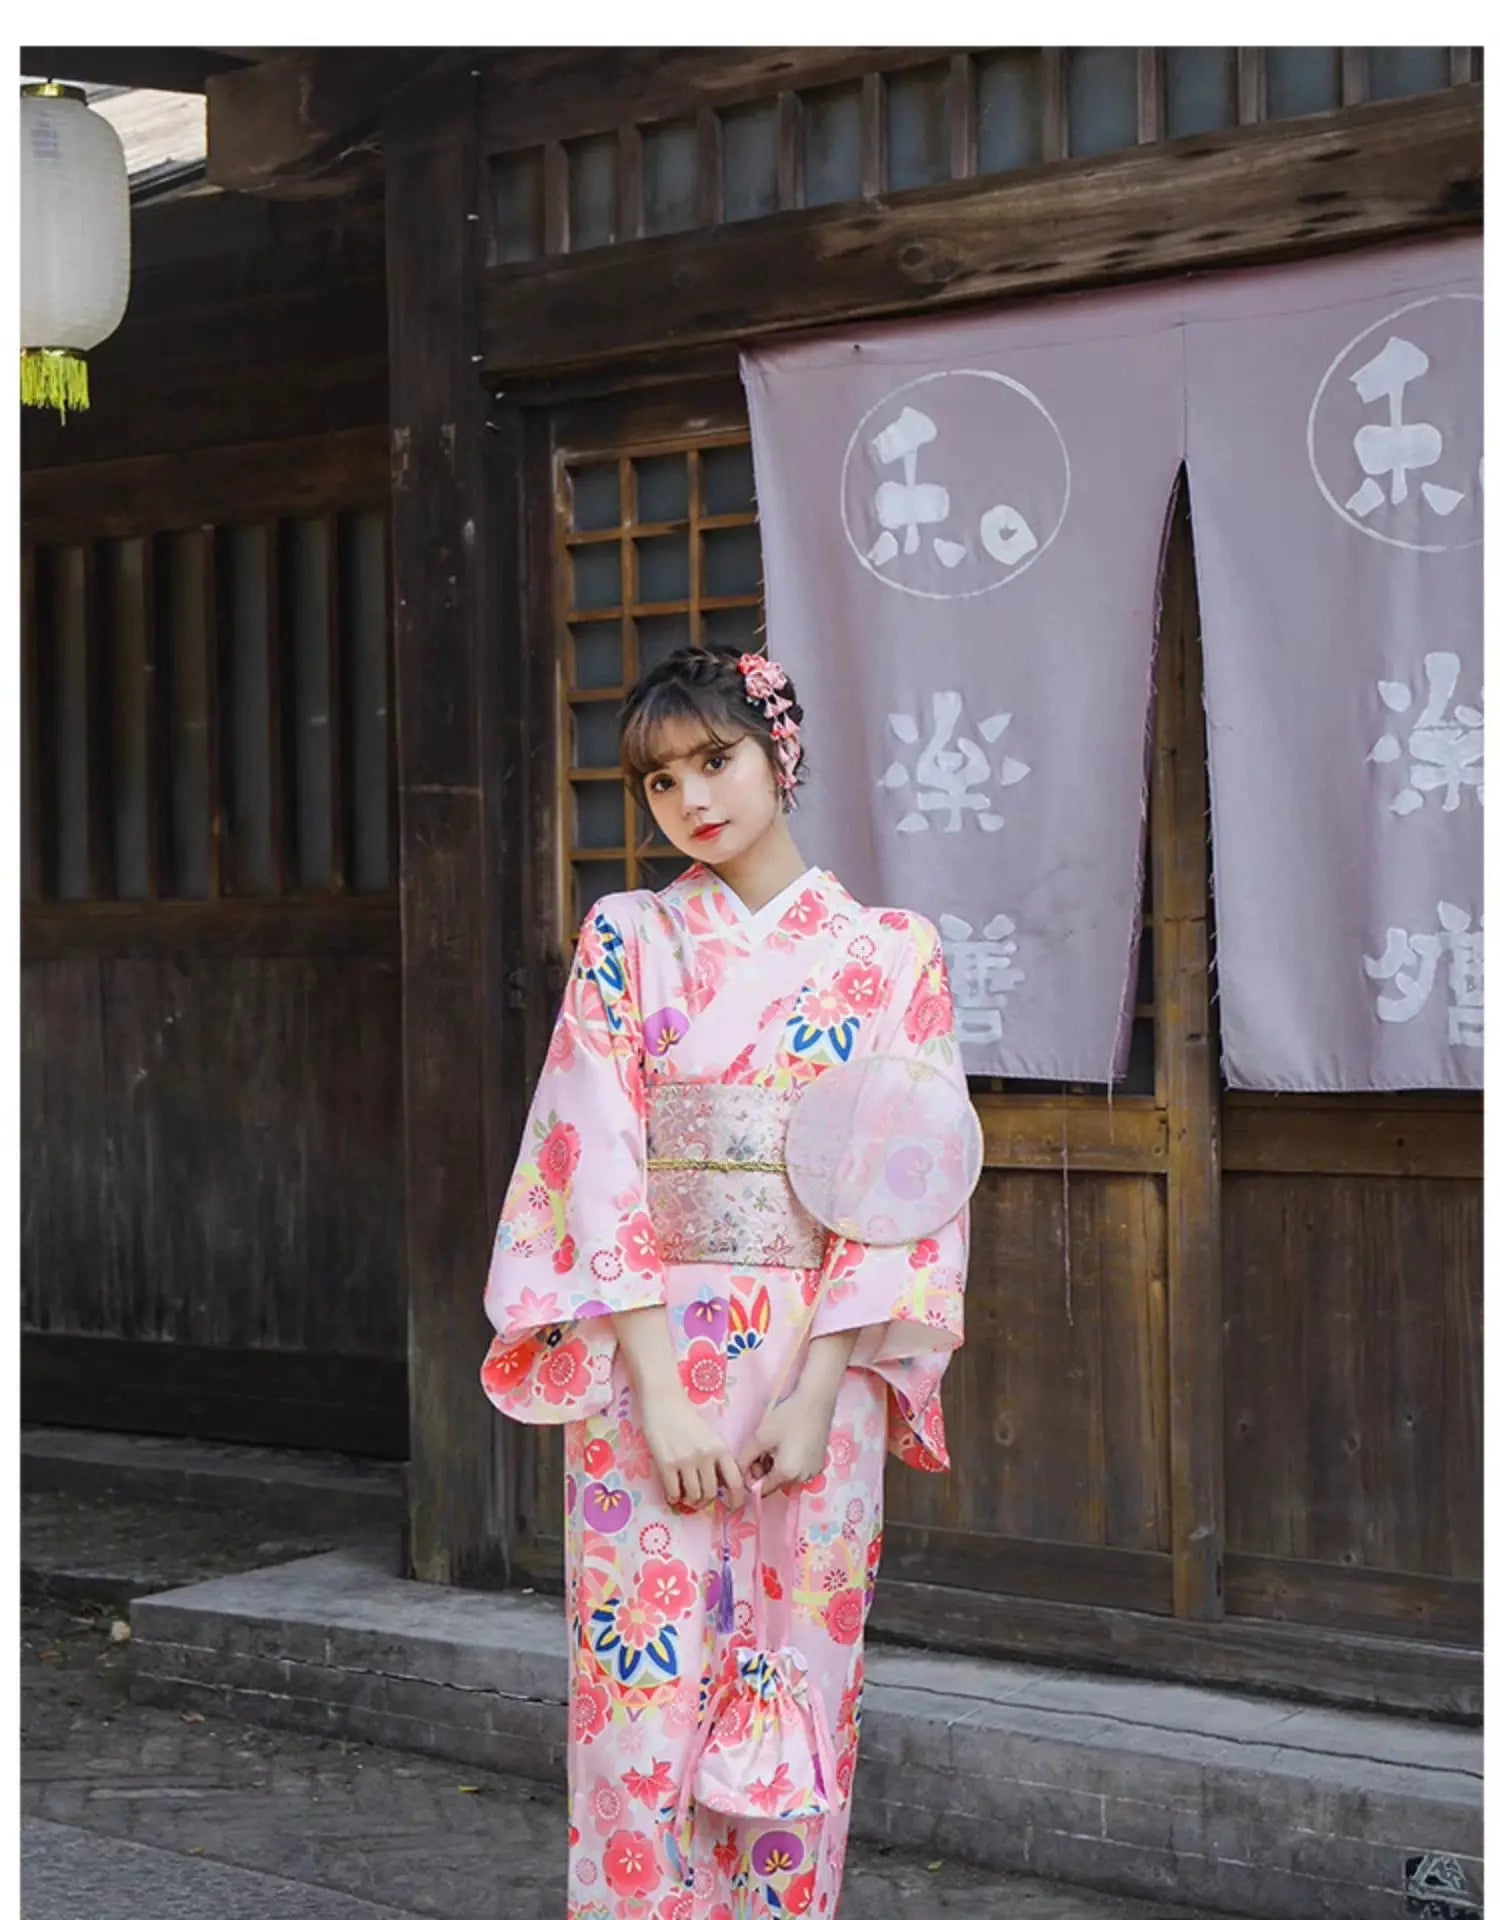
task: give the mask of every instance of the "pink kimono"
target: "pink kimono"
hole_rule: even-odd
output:
[[[962,1333],[967,1214],[928,1240],[882,1248],[832,1238],[811,1267],[797,1236],[757,1228],[756,1147],[740,1145],[708,1235],[719,1233],[726,1257],[682,1261],[672,1185],[718,1176],[647,1171],[648,1117],[701,1104],[758,1104],[869,1052],[915,1056],[962,1077],[941,948],[926,919],[861,906],[829,875],[814,868],[755,916],[713,872],[698,865],[663,891],[610,895],[587,918],[497,1234],[484,1305],[497,1334],[482,1365],[483,1391],[516,1420],[566,1424],[566,1545],[571,1688],[569,1920],[746,1920],[760,1915],[834,1915],[840,1888],[859,1721],[865,1623],[880,1553],[884,1453],[932,1471],[948,1467],[938,1385]],[[822,1279],[814,1333],[862,1329],[837,1397],[824,1470],[800,1494],[767,1501],[767,1592],[790,1599],[788,1633],[821,1693],[837,1759],[839,1811],[803,1825],[729,1821],[704,1809],[679,1829],[674,1814],[699,1715],[735,1644],[750,1635],[748,1516],[669,1507],[634,1413],[612,1315],[665,1304],[685,1389],[737,1454],[752,1437]],[[773,1510],[785,1535],[795,1519],[794,1556],[769,1539]]]

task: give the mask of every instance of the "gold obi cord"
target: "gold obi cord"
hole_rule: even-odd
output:
[[[827,1234],[795,1198],[787,1175],[785,1153],[788,1122],[798,1090],[716,1083],[663,1081],[649,1089],[647,1119],[647,1202],[662,1257],[668,1264],[711,1263],[817,1268],[822,1264]]]

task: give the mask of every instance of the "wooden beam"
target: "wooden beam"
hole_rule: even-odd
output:
[[[1477,225],[1482,213],[1482,88],[1476,85],[1434,95],[1211,134],[974,183],[959,183],[859,209],[816,209],[634,249],[621,245],[558,263],[490,270],[483,279],[480,342],[487,369],[505,376],[764,337],[795,328],[952,309],[966,302],[1141,280],[1185,270],[1327,253],[1334,248]]]
[[[22,539],[25,544],[55,544],[83,538],[101,539],[318,512],[333,507],[349,510],[382,505],[389,499],[389,429],[377,426],[298,438],[24,471],[21,482]]]
[[[379,48],[300,49],[267,61],[209,76],[208,87],[207,179],[225,190],[294,199],[343,193],[379,176],[381,116],[390,98],[421,75],[469,57],[450,49]],[[466,86],[456,96],[469,100]]]
[[[1222,1278],[1220,1215],[1219,1065],[1212,1005],[1207,829],[1208,806],[1199,622],[1184,494],[1175,501],[1162,587],[1153,747],[1152,836],[1157,975],[1163,985],[1157,1012],[1158,1083],[1168,1119],[1167,1216],[1169,1421],[1174,1613],[1179,1617],[1212,1621],[1223,1617],[1224,1485]]]
[[[1317,1174],[1333,1176],[1409,1177],[1481,1179],[1483,1119],[1481,1110],[1387,1109],[1378,1104],[1333,1106],[1306,1104],[1300,1095],[1259,1101],[1254,1096],[1227,1096],[1223,1119],[1223,1169],[1226,1174]]]
[[[978,1094],[973,1101],[983,1129],[985,1167],[998,1169],[1084,1172],[1165,1174],[1168,1160],[1168,1125],[1166,1115],[1152,1104],[1124,1098],[1111,1102],[1091,1096],[1065,1103],[1052,1097]]]
[[[318,954],[387,955],[394,959],[399,955],[399,914],[392,894],[294,900],[249,900],[69,903],[23,903],[21,918],[22,960],[27,963],[89,956],[170,955],[214,956],[227,959]]]
[[[393,456],[392,521],[396,726],[399,756],[405,1169],[410,1393],[409,1560],[414,1577],[452,1585],[502,1582],[509,1567],[501,1420],[480,1391],[479,1370],[490,1333],[481,1306],[496,1206],[486,1173],[486,1134],[503,1091],[488,1084],[483,1064],[496,1056],[491,1024],[511,1016],[487,991],[487,964],[499,907],[487,868],[485,789],[503,770],[487,764],[480,744],[493,739],[494,717],[483,710],[495,680],[487,659],[500,619],[493,519],[497,482],[485,392],[472,356],[482,223],[474,222],[479,175],[473,90],[432,79],[406,89],[387,121],[386,205]]]
[[[244,71],[249,62],[223,49],[160,47],[22,47],[18,72],[31,77],[56,79],[86,85],[115,86],[177,92],[204,92],[211,78]]]
[[[1211,1623],[1170,1618],[1132,1610],[962,1589],[897,1578],[883,1570],[870,1619],[871,1637],[938,1650],[1154,1677],[1180,1685],[1226,1686],[1256,1693],[1477,1724],[1483,1711],[1483,1659],[1476,1649],[1278,1621],[1231,1617]]]
[[[482,73],[481,147],[486,157],[555,140],[572,140],[630,125],[639,126],[708,108],[717,110],[795,90],[819,87],[930,62],[962,50],[941,48],[693,47],[665,48],[524,48],[488,58]]]

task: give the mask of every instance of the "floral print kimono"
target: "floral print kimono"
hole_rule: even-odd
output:
[[[907,1054],[961,1076],[942,952],[931,924],[913,914],[862,907],[828,873],[811,869],[756,915],[710,870],[698,865],[659,893],[635,891],[601,899],[585,923],[496,1237],[484,1304],[496,1333],[480,1375],[488,1398],[515,1420],[566,1424],[565,1526],[571,1686],[569,1920],[747,1920],[764,1915],[834,1915],[842,1874],[861,1705],[864,1627],[880,1555],[884,1453],[931,1471],[948,1466],[938,1384],[961,1333],[968,1216],[911,1245],[875,1248],[831,1237],[813,1268],[773,1238],[756,1259],[674,1262],[648,1202],[647,1110],[668,1084],[791,1089],[868,1052]],[[732,1822],[705,1809],[677,1823],[678,1799],[700,1716],[736,1645],[751,1637],[752,1511],[669,1506],[635,1414],[611,1316],[664,1304],[686,1391],[738,1455],[753,1436],[816,1299],[815,1333],[861,1329],[838,1394],[823,1471],[803,1487],[765,1502],[764,1587],[777,1606],[821,1696],[837,1762],[837,1810],[818,1822]]]

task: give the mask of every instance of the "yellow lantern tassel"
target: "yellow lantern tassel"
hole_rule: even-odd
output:
[[[90,408],[87,362],[82,355],[74,350],[34,348],[21,351],[21,401],[24,406],[54,409],[64,422],[69,411],[79,412]]]

